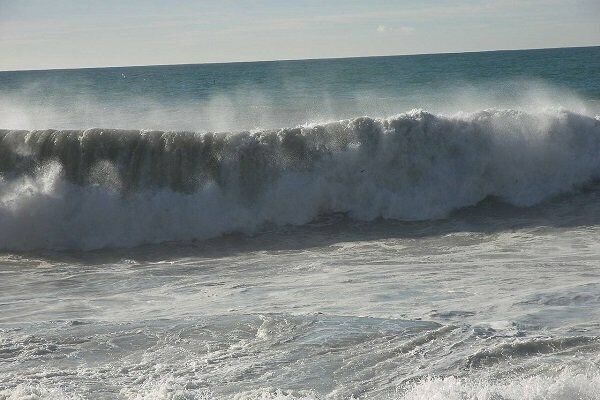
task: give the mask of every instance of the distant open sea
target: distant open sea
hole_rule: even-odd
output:
[[[317,60],[0,72],[0,400],[35,399],[456,399],[600,399],[600,47]]]

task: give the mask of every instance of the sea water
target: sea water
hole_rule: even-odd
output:
[[[324,60],[9,72],[0,72],[0,399],[322,399],[368,398],[401,399],[600,399],[600,47],[583,48]]]

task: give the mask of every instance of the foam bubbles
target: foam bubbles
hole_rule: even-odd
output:
[[[186,133],[106,130],[66,131],[0,131],[0,152],[5,155],[0,165],[0,249],[59,248],[89,249],[208,238],[231,232],[254,232],[267,225],[305,224],[323,214],[342,212],[362,221],[376,219],[421,220],[442,218],[455,210],[476,204],[491,195],[518,206],[534,205],[562,193],[570,192],[600,177],[600,120],[562,109],[531,113],[513,110],[486,110],[474,113],[443,116],[416,110],[387,119],[360,118],[279,130],[205,135]]]
[[[536,375],[529,377],[521,377],[509,378],[497,381],[491,381],[474,377],[462,378],[451,377],[439,378],[428,378],[408,386],[405,391],[399,398],[403,400],[489,400],[494,399],[517,400],[570,400],[574,399],[589,400],[600,398],[600,375],[596,373],[575,372],[566,369],[557,376],[541,375]]]

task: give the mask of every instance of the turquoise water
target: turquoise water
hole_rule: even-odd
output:
[[[363,58],[196,65],[159,66],[45,71],[0,72],[0,91],[6,115],[0,115],[4,128],[27,129],[65,128],[78,129],[94,127],[111,128],[210,131],[286,127],[310,122],[334,120],[359,116],[384,117],[418,108],[433,112],[476,111],[492,107],[515,108],[520,105],[545,105],[582,106],[580,99],[596,112],[599,108],[600,90],[600,47],[579,48]]]
[[[425,399],[528,400],[600,399],[600,47],[585,48],[326,60],[13,72],[0,72],[0,400],[65,399]]]

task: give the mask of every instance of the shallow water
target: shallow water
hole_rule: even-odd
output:
[[[260,234],[252,237],[235,236],[190,244],[168,244],[135,249],[7,255],[2,257],[2,375],[4,399],[33,394],[43,397],[86,398],[276,398],[280,397],[337,398],[557,398],[596,398],[600,395],[599,360],[600,246],[597,222],[598,191],[590,191],[525,210],[489,202],[437,222],[386,222],[358,223],[337,215],[305,227]]]

